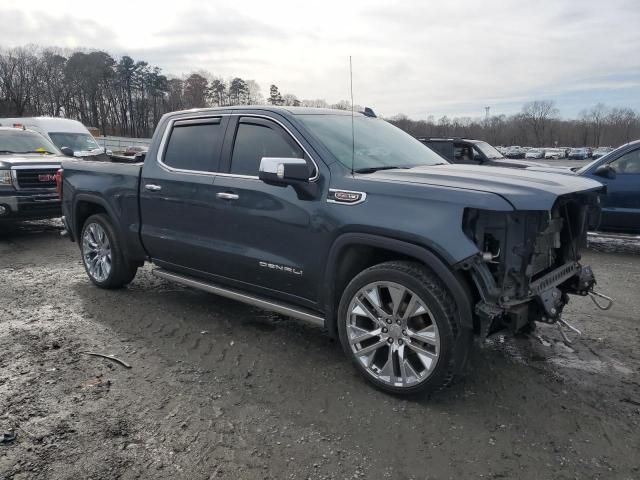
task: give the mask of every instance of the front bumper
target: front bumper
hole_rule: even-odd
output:
[[[7,194],[0,193],[0,220],[18,220],[41,219],[59,217],[61,214],[61,202],[56,192],[47,189],[46,191],[30,192],[11,192]]]

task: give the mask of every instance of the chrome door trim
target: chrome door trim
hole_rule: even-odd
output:
[[[257,114],[231,113],[210,113],[212,114],[199,115],[184,117],[178,117],[170,119],[167,124],[163,133],[156,157],[157,162],[164,170],[175,173],[181,173],[210,176],[218,176],[249,179],[259,180],[259,176],[232,174],[233,173],[211,172],[194,170],[180,169],[166,165],[163,161],[165,147],[170,133],[175,122],[186,120],[208,119],[226,116],[263,118],[274,122],[284,129],[299,146],[309,158],[315,167],[316,173],[314,176],[309,178],[309,182],[314,182],[318,180],[320,171],[317,163],[307,150],[291,131],[280,121],[270,116]]]
[[[324,318],[318,315],[274,301],[265,299],[238,291],[222,287],[208,282],[167,271],[161,268],[154,268],[152,273],[157,276],[167,280],[176,282],[186,286],[195,288],[260,308],[296,318],[320,327],[324,327],[325,322]]]

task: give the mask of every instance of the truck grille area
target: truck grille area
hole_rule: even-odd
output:
[[[33,169],[23,169],[15,170],[16,179],[18,188],[23,189],[56,189],[55,175],[58,168],[35,168]]]
[[[533,286],[541,287],[535,281],[545,278],[544,287],[565,276],[561,275],[548,280],[548,274],[580,260],[579,252],[586,242],[586,232],[590,210],[595,204],[595,195],[585,193],[559,197],[551,211],[524,211],[502,212],[466,209],[463,227],[466,234],[480,249],[479,261],[487,273],[486,279],[491,288],[488,293],[496,303],[523,301],[531,297]]]

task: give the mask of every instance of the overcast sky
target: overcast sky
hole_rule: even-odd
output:
[[[348,57],[353,55],[355,103],[370,106],[385,116],[403,113],[415,118],[463,115],[482,116],[486,105],[491,106],[491,114],[517,112],[525,100],[554,99],[564,116],[571,116],[598,102],[640,109],[640,0],[570,0],[510,1],[504,0],[310,1],[244,0],[240,2],[181,0],[176,2],[146,1],[70,1],[30,0],[26,2],[1,1],[0,8],[0,47],[34,43],[44,46],[77,47],[106,50],[115,55],[125,54],[161,67],[166,74],[183,75],[202,68],[225,78],[233,75],[258,81],[265,95],[273,82],[285,93],[292,93],[303,99],[323,98],[332,103],[349,97]]]

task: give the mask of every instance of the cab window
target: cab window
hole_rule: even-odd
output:
[[[172,128],[164,155],[163,163],[173,168],[184,170],[204,172],[215,172],[219,170],[222,143],[224,132],[220,118],[176,121]]]
[[[258,176],[259,165],[263,157],[299,158],[305,158],[303,150],[287,132],[275,123],[261,118],[244,117],[239,120],[235,138],[232,156],[230,173],[239,175]]]
[[[622,156],[611,163],[610,166],[614,168],[617,174],[625,175],[626,174],[640,174],[640,148],[635,150],[627,153]]]

